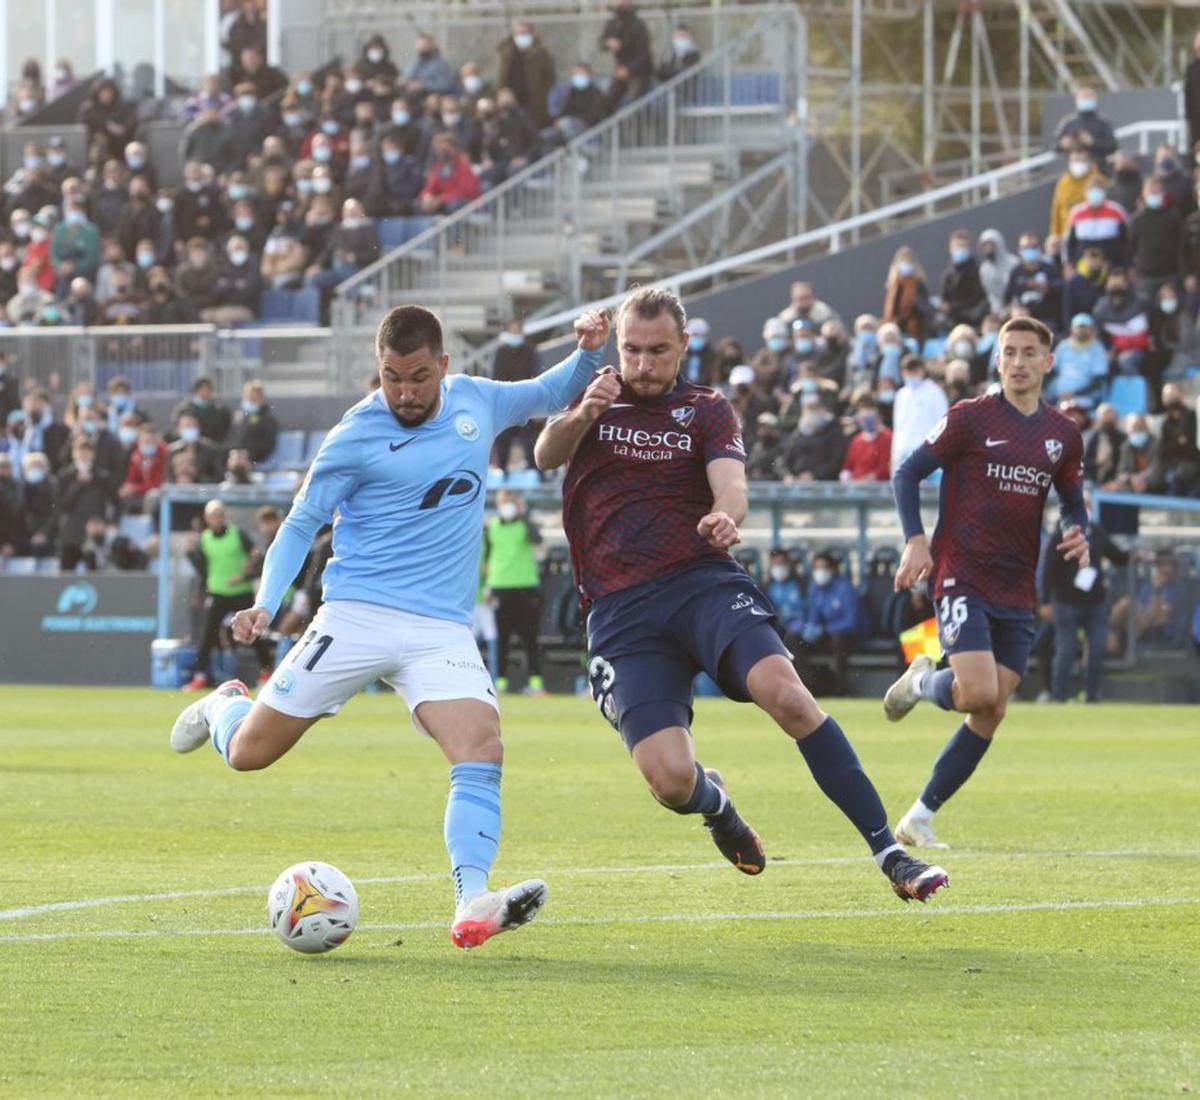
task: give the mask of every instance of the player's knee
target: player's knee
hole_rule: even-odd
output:
[[[465,732],[462,747],[466,754],[464,759],[484,763],[503,763],[503,748],[498,717],[475,724]]]
[[[798,678],[793,682],[782,682],[773,693],[770,701],[771,705],[765,708],[779,726],[792,737],[803,737],[817,729],[827,716],[806,687]]]
[[[653,797],[666,807],[672,808],[684,805],[691,796],[696,782],[696,769],[690,761],[677,762],[657,761],[650,766],[643,768],[643,775]]]
[[[227,753],[227,762],[233,770],[242,772],[260,770],[265,768],[274,761],[275,756],[265,751],[263,745],[243,736],[235,735],[229,745]]]
[[[990,713],[997,705],[998,701],[996,685],[992,684],[956,680],[956,702],[959,709],[968,713],[983,715]]]

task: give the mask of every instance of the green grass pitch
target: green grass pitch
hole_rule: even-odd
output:
[[[207,749],[181,759],[168,751],[167,731],[185,696],[138,689],[0,688],[0,1096],[283,1096],[893,1096],[918,1092],[956,1096],[1167,1096],[1200,1089],[1200,716],[1194,708],[1014,706],[996,747],[940,821],[952,886],[924,908],[895,899],[848,824],[817,790],[793,746],[755,709],[702,700],[696,728],[700,759],[723,770],[740,808],[759,829],[774,863],[754,880],[721,863],[702,826],[656,807],[616,738],[585,699],[515,699],[506,703],[505,831],[495,881],[545,874],[550,902],[537,923],[465,955],[448,942],[451,894],[441,837],[447,771],[435,746],[415,734],[394,697],[361,696],[268,772],[234,775]],[[363,923],[344,947],[324,957],[291,953],[265,930],[265,888],[285,865],[310,857],[334,863],[358,883]],[[895,819],[913,798],[956,720],[926,707],[890,728],[876,702],[834,705]]]

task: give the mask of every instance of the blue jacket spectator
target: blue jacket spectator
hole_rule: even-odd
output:
[[[765,592],[775,609],[780,624],[787,634],[799,633],[804,626],[805,599],[802,587],[794,566],[787,553],[779,548],[770,553],[769,576]]]
[[[1054,353],[1054,373],[1051,383],[1051,392],[1056,399],[1072,398],[1078,403],[1090,409],[1104,399],[1104,390],[1109,371],[1109,359],[1106,347],[1096,336],[1095,323],[1090,314],[1080,313],[1071,318],[1070,336],[1057,346]]]
[[[859,618],[859,595],[850,580],[837,572],[837,562],[821,555],[814,559],[804,627],[802,633],[806,642],[815,643],[827,635],[852,634],[856,632]]]
[[[431,36],[422,34],[417,37],[415,44],[417,57],[405,71],[403,77],[410,93],[435,93],[444,94],[457,93],[459,89],[457,77],[449,63],[441,54]]]

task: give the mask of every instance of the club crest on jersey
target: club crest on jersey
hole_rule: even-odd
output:
[[[688,428],[695,416],[695,408],[691,405],[672,409],[671,414],[672,418],[683,428]]]
[[[456,430],[461,437],[469,442],[475,441],[479,436],[480,430],[476,422],[471,417],[463,415],[459,417],[456,422]]]
[[[1044,441],[1047,454],[1052,463],[1057,463],[1062,455],[1063,449],[1062,443],[1056,439],[1048,439]]]
[[[941,623],[941,630],[944,644],[947,648],[953,646],[958,640],[962,624],[952,621]]]

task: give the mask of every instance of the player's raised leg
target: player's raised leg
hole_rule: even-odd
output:
[[[944,747],[920,796],[897,825],[896,834],[902,843],[922,847],[945,848],[949,846],[938,840],[933,827],[933,817],[942,807],[968,780],[990,747],[993,738],[1006,713],[1008,700],[1019,685],[1021,677],[1017,672],[997,662],[992,652],[976,651],[951,654],[949,671],[953,676],[955,708],[967,713],[967,717]]]
[[[444,821],[444,834],[455,890],[456,911],[450,937],[457,946],[468,949],[478,946],[496,934],[525,925],[537,915],[546,900],[546,882],[535,878],[498,892],[488,890],[488,878],[498,850],[501,833],[501,779],[503,754],[498,713],[491,705],[475,699],[424,701],[414,710],[418,722],[436,740],[450,764],[450,786]]]
[[[796,672],[791,660],[779,652],[760,657],[747,669],[740,654],[753,654],[758,641],[750,635],[771,629],[763,625],[740,636],[725,657],[725,675],[744,679],[745,693],[775,721],[794,740],[820,789],[845,814],[867,843],[878,866],[889,879],[895,893],[905,901],[913,899],[923,902],[948,883],[948,874],[940,867],[927,865],[906,853],[888,826],[886,810],[870,778],[866,774],[850,742],[836,720],[821,709]]]

